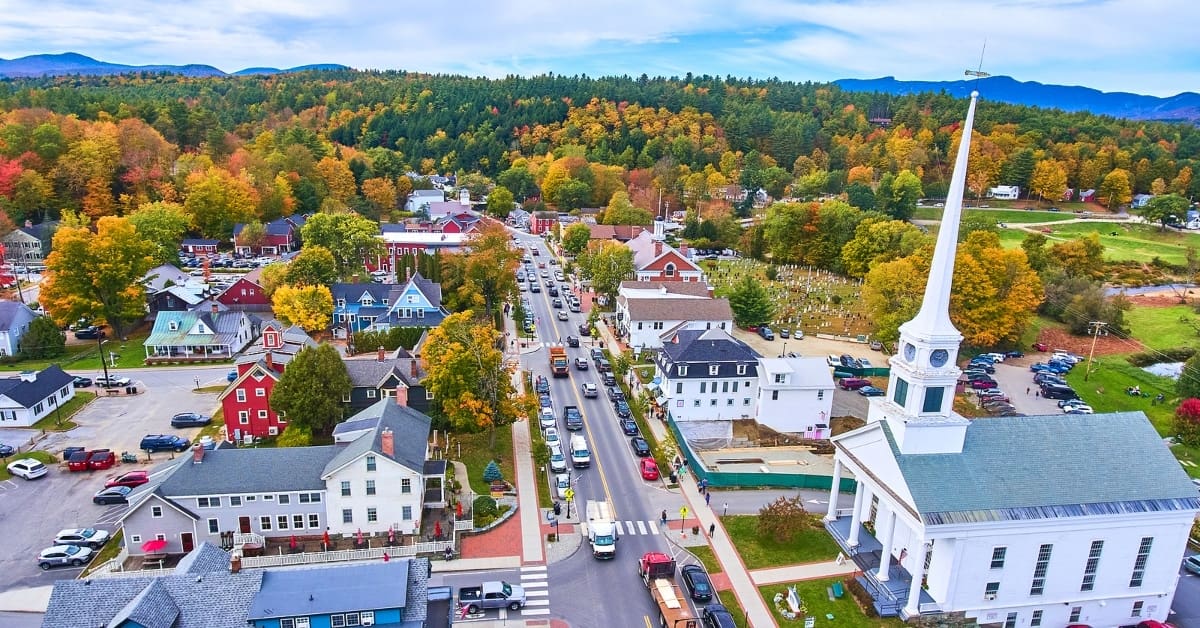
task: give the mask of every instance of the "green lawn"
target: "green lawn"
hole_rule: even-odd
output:
[[[471,434],[458,433],[453,435],[447,457],[459,460],[465,464],[468,470],[469,485],[476,494],[486,495],[490,493],[490,487],[482,478],[483,472],[489,461],[497,460],[505,480],[513,484],[515,477],[514,471],[511,427],[505,426],[495,430],[495,448],[489,448],[490,434],[486,432]]]
[[[724,605],[733,617],[735,623],[738,628],[748,628],[749,624],[744,612],[735,594],[732,590],[718,591],[719,602]]]
[[[712,549],[706,545],[699,546],[688,546],[686,549],[696,557],[702,564],[709,574],[724,572]]]
[[[95,568],[117,557],[121,550],[123,543],[123,528],[118,528],[113,534],[109,541],[93,558],[81,573],[81,577],[87,575]]]
[[[965,209],[963,215],[969,217],[981,216],[994,220],[999,223],[1009,223],[1016,224],[1066,221],[1077,217],[1071,213],[1065,212],[1031,211],[1007,209]],[[915,212],[912,218],[920,220],[940,220],[945,208],[939,208],[919,207]]]
[[[18,371],[31,370],[41,370],[52,364],[58,364],[66,371],[98,371],[102,369],[96,344],[92,341],[84,344],[67,344],[67,354],[54,359],[22,361],[10,364],[0,364],[0,370]],[[144,367],[145,349],[143,344],[148,335],[148,329],[145,328],[129,335],[127,340],[109,340],[103,345],[106,360],[110,352],[119,354],[115,364],[109,362],[109,369]]]
[[[748,569],[754,569],[833,560],[839,552],[838,547],[819,523],[799,534],[793,541],[786,543],[778,543],[771,539],[761,538],[756,531],[757,515],[738,515],[721,517],[726,530]]]
[[[1133,307],[1125,314],[1125,318],[1130,327],[1131,335],[1151,349],[1165,349],[1193,345],[1200,341],[1200,320],[1191,306],[1180,305],[1169,307]]]
[[[1144,412],[1159,433],[1164,436],[1172,435],[1173,412],[1177,404],[1174,381],[1169,378],[1155,376],[1130,364],[1121,356],[1106,356],[1095,360],[1090,377],[1084,382],[1085,365],[1081,365],[1066,376],[1068,382],[1097,413],[1140,410]],[[1200,448],[1190,448],[1177,444],[1171,449],[1183,464],[1184,468],[1192,477],[1200,477]],[[1156,406],[1151,404],[1152,398],[1128,396],[1124,391],[1127,387],[1136,385],[1151,396],[1163,393],[1167,402]]]
[[[34,429],[49,431],[65,431],[75,428],[76,424],[70,420],[80,409],[96,397],[95,393],[77,390],[74,397],[60,406],[59,410],[48,415],[33,425]]]
[[[1087,235],[1094,232],[1099,234],[1101,243],[1105,246],[1105,258],[1112,261],[1126,261],[1149,262],[1156,257],[1172,264],[1185,265],[1186,248],[1190,246],[1200,249],[1200,234],[1161,231],[1157,226],[1137,223],[1089,221],[1052,226],[1052,233],[1047,235],[1051,242],[1064,241]]]
[[[838,579],[826,579],[768,585],[759,588],[760,595],[781,626],[794,625],[803,625],[803,620],[798,618],[795,622],[790,622],[777,612],[774,597],[779,593],[786,595],[789,587],[794,585],[808,616],[816,618],[815,624],[816,628],[832,626],[855,628],[898,627],[906,624],[894,618],[867,617],[847,589],[842,596],[831,601],[828,591]]]

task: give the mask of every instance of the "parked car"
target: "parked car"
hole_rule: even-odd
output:
[[[102,470],[112,468],[116,463],[116,455],[110,450],[104,449],[92,451],[88,459],[88,466],[90,470]]]
[[[785,329],[780,329],[778,334],[781,339],[790,339],[790,330],[783,328]]]
[[[701,618],[705,628],[736,628],[736,624],[731,613],[721,604],[714,603],[704,607],[701,612]]]
[[[547,444],[552,446],[560,444],[560,438],[556,427],[546,427],[544,433],[544,439]]]
[[[758,335],[764,339],[770,341],[774,341],[775,337],[773,330],[766,326],[762,326],[757,329]]]
[[[1044,352],[1048,351],[1049,347],[1045,343],[1037,342],[1033,343],[1032,347],[1035,351]]]
[[[171,420],[171,426],[175,428],[202,427],[211,423],[211,417],[193,412],[175,414]]]
[[[649,445],[645,438],[639,436],[635,436],[630,439],[630,444],[635,454],[639,457],[649,457],[651,453]]]
[[[37,562],[41,569],[46,570],[56,566],[80,566],[86,563],[92,558],[93,552],[90,548],[68,545],[58,545],[42,550],[38,557]]]
[[[1200,575],[1200,555],[1193,555],[1184,558],[1183,563],[1183,568],[1188,572],[1198,575]]]
[[[998,383],[994,380],[989,378],[987,379],[975,379],[970,381],[970,387],[977,390],[982,389],[998,388]]]
[[[882,396],[885,394],[885,390],[872,386],[868,385],[861,388],[858,391],[859,394],[866,397]]]
[[[870,349],[877,351],[883,351],[883,342],[876,340],[872,340],[869,345]]]
[[[106,335],[104,331],[98,327],[94,326],[88,326],[88,327],[77,329],[74,333],[76,339],[98,339]]]
[[[538,394],[549,394],[550,388],[548,379],[543,376],[539,375],[535,381],[535,389]]]
[[[556,426],[556,422],[557,420],[551,408],[542,408],[540,415],[540,425],[543,429]]]
[[[611,372],[612,368],[611,364],[607,358],[601,357],[595,360],[597,368],[600,372]]]
[[[41,462],[32,458],[23,458],[9,463],[6,467],[10,474],[28,480],[36,479],[45,476],[48,472],[47,467]]]
[[[1093,414],[1094,412],[1091,406],[1084,404],[1080,404],[1078,405],[1072,405],[1064,408],[1064,414]]]
[[[54,540],[54,545],[72,545],[97,549],[101,547],[110,540],[110,533],[104,530],[93,528],[84,528],[80,529],[66,529],[59,531]]]
[[[539,394],[538,398],[539,402],[539,406],[543,408],[548,408],[552,407],[552,397],[548,394]]]
[[[74,388],[84,388],[92,386],[93,380],[90,378],[80,376],[76,376],[73,381]]]
[[[601,374],[602,384],[608,386],[616,386],[616,380],[614,374],[611,372],[605,372]]]
[[[970,362],[968,366],[967,370],[980,370],[988,374],[995,374],[995,367],[991,363],[985,362]]]
[[[579,335],[585,337],[590,337],[591,333],[590,327],[585,323],[581,323],[578,327]]]
[[[567,472],[567,465],[566,458],[562,451],[561,446],[550,446],[550,463],[551,471],[557,473]]]
[[[653,458],[646,457],[640,460],[639,467],[641,475],[644,480],[653,481],[659,479],[660,473],[657,464]]]
[[[582,393],[585,398],[593,398],[598,397],[598,387],[593,383],[588,382],[582,385]]]
[[[559,499],[566,499],[566,490],[570,489],[570,476],[565,473],[560,473],[555,476],[555,487],[556,493]]]
[[[614,410],[618,418],[627,418],[631,417],[631,413],[630,408],[627,402],[623,400],[620,400],[614,403]]]
[[[589,369],[589,362],[584,358],[577,358],[574,360],[575,368],[581,371],[585,371]]]
[[[869,381],[865,379],[850,377],[852,378],[844,378],[838,382],[838,386],[845,390],[857,390],[870,385]]]
[[[144,436],[140,443],[139,449],[149,452],[164,451],[172,450],[176,452],[181,452],[186,450],[190,445],[190,440],[178,436],[161,434],[157,435],[148,435]]]
[[[575,348],[579,347],[580,341],[578,337],[572,335],[566,336],[566,342],[567,346]]]
[[[618,419],[622,430],[625,435],[637,435],[639,431],[636,422],[627,417],[627,418]]]
[[[1048,399],[1073,399],[1078,398],[1077,393],[1071,388],[1067,386],[1051,385],[1043,386],[1041,392],[1042,396]]]
[[[624,400],[625,398],[624,394],[620,387],[614,385],[607,388],[606,392],[608,399],[614,403],[619,400]]]
[[[1024,353],[1018,350],[1014,350],[1010,351],[1006,351],[1004,355],[1008,358],[1020,358],[1024,357]]]
[[[130,471],[108,479],[105,484],[106,488],[118,486],[124,486],[132,488],[145,484],[149,482],[149,473],[145,470]]]
[[[0,443],[0,457],[6,458],[15,454],[17,449],[10,445]]]
[[[693,600],[705,602],[711,600],[713,596],[713,588],[707,574],[702,566],[693,564],[682,567],[681,572],[681,577],[690,595]]]
[[[132,486],[108,486],[108,488],[96,491],[96,495],[91,495],[91,503],[100,504],[100,506],[108,506],[115,503],[130,503],[130,495],[133,490]]]

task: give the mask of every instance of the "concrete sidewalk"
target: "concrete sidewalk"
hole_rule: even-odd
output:
[[[852,560],[845,560],[842,564],[832,561],[754,570],[749,573],[755,584],[759,586],[787,582],[817,579],[831,578],[853,574],[858,571]]]
[[[457,559],[449,561],[431,559],[432,573],[445,573],[467,571],[480,571],[504,569],[513,569],[521,567],[521,559],[517,556],[507,556],[503,557],[464,559]]]
[[[512,432],[514,463],[518,496],[518,515],[521,527],[521,557],[524,563],[543,563],[545,558],[541,528],[541,512],[538,502],[536,484],[540,479],[535,471],[531,444],[530,421],[516,421],[511,427]],[[514,374],[513,384],[518,394],[523,392],[524,381],[519,367]],[[515,323],[509,315],[504,317],[505,328],[512,336],[516,335]],[[539,343],[537,348],[524,348],[519,351],[525,353],[535,351],[541,348]],[[511,343],[508,357],[515,357]]]
[[[15,589],[0,592],[0,611],[40,613],[45,613],[48,605],[53,586],[49,585],[40,587]]]

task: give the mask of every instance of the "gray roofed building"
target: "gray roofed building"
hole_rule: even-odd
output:
[[[757,374],[757,361],[761,356],[749,346],[731,336],[724,330],[715,328],[706,330],[687,329],[678,331],[673,338],[664,343],[658,358],[659,368],[672,379],[710,379],[714,376],[722,378],[740,377],[746,375],[753,377]],[[710,373],[709,365],[717,365],[718,373]],[[747,367],[739,372],[738,364]],[[688,368],[680,370],[681,366]]]
[[[175,567],[174,574],[201,574],[224,570],[229,567],[230,559],[230,553],[209,542],[201,542],[194,550],[183,557]]]
[[[20,350],[21,339],[28,330],[31,323],[38,317],[28,306],[21,302],[5,300],[0,300],[0,356],[15,356]]]
[[[0,378],[0,426],[15,427],[28,427],[55,411],[59,404],[65,403],[74,397],[75,393],[72,376],[64,372],[56,363],[40,371],[25,371],[16,376]]]
[[[184,457],[156,491],[167,497],[279,492],[325,490],[325,485],[321,477],[323,469],[343,448],[335,446],[314,446],[310,447],[231,449],[217,449],[206,451],[200,464],[194,464],[190,456]]]
[[[1200,495],[1142,411],[1096,415],[1074,414],[998,417],[970,422],[961,454],[902,454],[887,422],[876,423],[884,432],[920,516],[930,525],[1001,519],[1053,518],[1091,515],[1114,507],[1143,511],[1200,509]],[[1137,464],[1113,452],[1137,451]],[[1022,465],[1011,463],[1020,457]]]
[[[42,624],[43,628],[77,628],[93,626],[129,626],[131,621],[146,628],[246,628],[247,612],[260,587],[265,572],[261,570],[244,570],[232,574],[225,565],[222,569],[200,574],[193,573],[155,577],[130,576],[81,580],[60,580],[55,583]]]
[[[313,617],[339,613],[407,608],[409,586],[396,586],[402,582],[408,584],[414,561],[397,559],[392,561],[364,563],[325,569],[272,570],[265,573],[259,590],[248,612],[248,619],[255,621],[285,617],[304,616]]]
[[[699,321],[733,321],[733,315],[729,301],[723,298],[717,299],[690,299],[682,301],[675,298],[641,298],[628,300],[627,305],[630,321],[657,321],[676,320]]]
[[[620,282],[619,293],[628,295],[632,298],[636,298],[637,293],[646,294],[655,293],[663,296],[674,295],[697,298],[711,297],[711,290],[708,284],[696,282],[658,281],[627,281]]]
[[[383,399],[358,413],[343,424],[350,423],[360,426],[371,426],[369,431],[344,447],[326,466],[321,475],[325,477],[369,451],[385,456],[413,471],[423,473],[427,452],[431,420],[427,415],[389,399]],[[390,429],[394,436],[394,453],[387,457],[381,445],[384,429]],[[339,425],[333,431],[337,439]]]

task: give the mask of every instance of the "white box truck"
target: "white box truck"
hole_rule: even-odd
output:
[[[618,538],[616,527],[612,513],[612,509],[607,501],[588,500],[586,503],[585,534],[592,547],[593,556],[598,559],[610,559],[615,557],[616,542]]]

